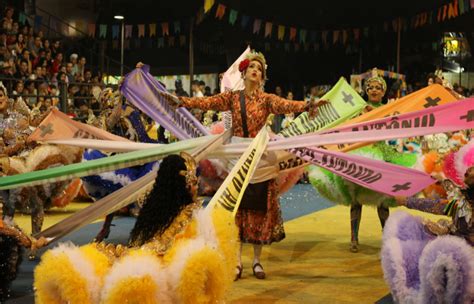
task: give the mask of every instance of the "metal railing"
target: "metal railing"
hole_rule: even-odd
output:
[[[30,109],[30,110],[37,106],[41,101],[45,101],[47,99],[57,99],[58,101],[57,105],[60,110],[65,113],[75,112],[79,109],[75,105],[77,100],[85,100],[89,108],[91,108],[92,100],[96,99],[91,92],[93,87],[97,86],[101,89],[108,87],[115,89],[117,89],[118,85],[108,85],[95,83],[71,82],[58,81],[57,86],[58,93],[54,95],[39,90],[36,84],[42,84],[47,83],[49,88],[51,88],[51,83],[49,83],[45,80],[41,79],[37,79],[33,80],[29,79],[25,80],[5,75],[0,75],[0,80],[6,88],[9,97],[15,100],[18,98],[22,98]],[[71,95],[69,92],[69,88],[73,86],[78,86],[79,90],[82,88],[87,87],[85,95]],[[24,84],[24,90],[22,93],[14,92],[16,88],[16,84],[21,80]],[[28,90],[26,86],[32,82],[35,82],[35,93],[31,94]],[[96,116],[102,111],[102,106],[99,99],[98,101],[100,108],[92,110]],[[23,92],[28,91],[28,94]]]

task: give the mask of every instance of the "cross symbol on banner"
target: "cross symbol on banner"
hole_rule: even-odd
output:
[[[345,93],[347,92],[342,91],[343,97],[344,95],[343,100],[346,104],[349,103],[350,103],[352,107],[353,106],[355,105],[353,101],[353,96],[350,94]]]
[[[51,123],[50,123],[45,126],[43,125],[44,126],[39,126],[39,127],[41,131],[41,132],[40,136],[43,137],[47,135],[48,134],[53,134],[54,132],[52,127],[53,127]]]
[[[458,118],[466,120],[466,122],[470,122],[474,121],[474,110],[470,110],[465,114],[467,115],[461,116]]]
[[[424,105],[424,108],[434,107],[438,105],[438,104],[441,100],[441,98],[437,97],[434,98],[434,99],[430,97],[428,97],[424,99],[428,102]]]
[[[403,190],[409,190],[411,187],[411,182],[408,182],[404,184],[397,184],[393,185],[392,193],[393,192],[397,192]]]

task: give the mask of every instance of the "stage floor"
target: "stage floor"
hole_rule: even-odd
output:
[[[252,247],[244,244],[243,262],[244,266],[243,278],[234,283],[227,300],[232,303],[390,303],[389,290],[383,279],[383,275],[380,263],[381,229],[376,210],[370,207],[364,207],[360,231],[360,251],[352,254],[349,250],[350,237],[349,208],[344,206],[334,206],[319,196],[310,185],[298,185],[282,198],[282,210],[285,221],[286,238],[281,242],[265,247],[262,256],[262,264],[267,274],[267,280],[258,280],[253,276],[251,267]],[[31,289],[33,270],[37,263],[25,260],[21,267],[20,275],[13,285],[13,298],[6,303],[34,303]],[[130,230],[134,223],[133,218],[118,218],[115,223],[108,241],[115,242],[126,242]],[[87,226],[68,236],[64,241],[71,241],[77,244],[84,244],[91,240],[98,231],[101,223],[99,222]],[[89,204],[74,203],[64,209],[52,210],[52,216],[48,215],[44,226],[49,226]],[[30,224],[28,216],[19,216],[15,219],[19,225],[29,230]],[[404,208],[395,208],[390,211],[395,212]],[[426,214],[409,211],[415,214]]]

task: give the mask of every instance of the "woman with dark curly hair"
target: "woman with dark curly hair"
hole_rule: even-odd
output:
[[[133,229],[127,246],[101,243],[94,243],[79,247],[69,244],[62,244],[44,254],[41,263],[35,268],[35,281],[36,299],[38,303],[124,303],[133,298],[136,303],[221,303],[234,279],[233,271],[237,259],[238,247],[238,232],[231,215],[228,211],[210,208],[203,209],[196,196],[197,182],[195,173],[196,164],[190,155],[181,152],[181,156],[171,155],[163,159],[153,188],[149,194]],[[78,267],[74,265],[85,265],[88,267]]]
[[[129,246],[141,246],[150,241],[156,236],[160,236],[170,226],[173,221],[184,208],[194,202],[192,191],[180,191],[188,186],[186,179],[182,172],[187,170],[184,159],[177,155],[170,155],[164,159],[160,165],[160,168],[153,188],[148,195],[130,235]]]

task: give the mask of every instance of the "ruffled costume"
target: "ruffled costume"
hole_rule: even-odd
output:
[[[191,204],[186,206],[163,233],[141,246],[127,246],[99,243],[91,244],[79,247],[69,244],[63,244],[43,254],[42,260],[35,270],[36,303],[62,303],[67,300],[70,304],[105,303],[214,303],[223,301],[224,297],[234,278],[234,268],[237,261],[238,244],[237,229],[230,214],[222,209],[200,209],[198,204]]]

